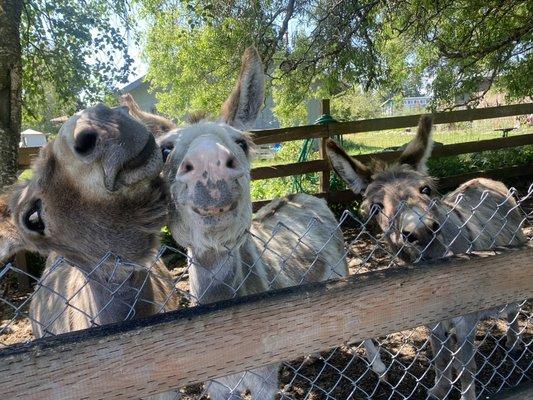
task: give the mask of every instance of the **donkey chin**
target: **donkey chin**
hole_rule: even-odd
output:
[[[448,256],[450,253],[448,249],[442,244],[443,242],[439,234],[436,235],[429,231],[423,234],[419,233],[415,241],[412,237],[407,237],[399,232],[395,232],[388,237],[388,240],[392,248],[396,249],[397,254],[404,262],[409,263],[422,262],[436,259]]]

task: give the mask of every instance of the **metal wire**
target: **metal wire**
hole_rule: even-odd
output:
[[[532,379],[533,349],[532,307],[527,298],[518,304],[502,306],[484,313],[460,317],[432,326],[424,326],[372,339],[380,352],[372,358],[363,343],[344,343],[333,349],[276,365],[252,370],[207,383],[179,389],[173,398],[192,399],[206,398],[207,393],[219,393],[220,398],[234,399],[247,398],[243,390],[255,384],[259,391],[251,394],[258,399],[271,399],[268,384],[279,380],[279,386],[275,388],[280,399],[427,399],[431,391],[438,398],[455,398],[480,399]],[[191,293],[189,275],[195,262],[184,250],[163,246],[150,268],[127,262],[110,251],[90,272],[82,272],[70,261],[60,257],[48,266],[41,276],[31,274],[10,263],[0,269],[0,347],[31,340],[36,336],[49,336],[65,330],[61,325],[66,313],[86,319],[92,327],[109,320],[108,311],[112,308],[122,310],[116,318],[124,320],[135,318],[139,303],[152,304],[158,311],[165,312],[172,296],[178,296],[183,307],[209,301],[203,298],[206,291],[195,296]],[[400,204],[393,215],[385,216],[390,221],[387,230],[375,229],[376,217],[384,211],[374,207],[369,214],[364,216],[345,211],[338,221],[346,243],[343,259],[331,261],[335,265],[347,262],[351,274],[404,266],[407,247],[418,250],[414,262],[419,262],[438,243],[443,257],[453,253],[458,241],[466,242],[466,253],[479,249],[478,242],[489,233],[492,240],[487,249],[499,245],[503,236],[510,242],[522,234],[529,241],[533,239],[533,184],[524,194],[510,189],[505,200],[493,206],[492,212],[483,211],[484,222],[478,231],[466,237],[464,232],[469,222],[481,216],[481,208],[488,203],[489,193],[484,194],[476,204],[467,204],[462,196],[457,197],[426,243],[412,243],[404,236],[401,246],[391,244],[391,236],[398,233],[397,221],[408,205]],[[246,263],[241,281],[231,284],[219,278],[219,273],[233,261],[230,256],[218,265],[218,270],[210,271],[213,285],[221,285],[235,297],[247,281],[263,275],[260,269],[265,253],[280,266],[277,274],[268,277],[268,288],[276,287],[283,274],[288,271],[298,250],[308,245],[307,240],[321,222],[313,218],[303,232],[294,230],[289,221],[277,225],[269,237],[259,237],[250,232],[260,249],[258,257]],[[164,261],[171,271],[173,291],[157,301],[143,296],[143,290],[156,263]],[[52,284],[54,277],[69,269],[75,269],[78,279],[67,297],[64,291]],[[469,212],[457,227],[457,234],[445,241],[441,232],[459,207],[463,214],[466,206]],[[106,300],[95,309],[84,308],[78,299],[92,289],[104,292]],[[318,257],[333,235],[333,231],[331,237],[320,245],[296,283],[304,283],[316,267]],[[57,313],[40,320],[36,307],[47,307],[42,298],[62,305]],[[23,275],[32,282],[32,293],[20,291],[18,283]],[[386,369],[378,374],[371,366],[379,357]],[[433,201],[420,217],[420,222],[439,205]],[[285,242],[282,250],[272,244],[281,236],[292,239]],[[512,225],[510,214],[518,212],[521,217],[520,223]],[[140,271],[145,274],[145,279],[130,279]],[[470,375],[473,380],[469,388],[464,386]],[[510,199],[515,199],[516,205],[509,209]],[[102,265],[107,266],[102,276]],[[436,374],[439,382],[435,389]],[[339,275],[332,273],[331,280]]]

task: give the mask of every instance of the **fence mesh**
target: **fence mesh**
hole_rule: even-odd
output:
[[[244,389],[250,389],[255,399],[271,399],[273,390],[280,399],[426,399],[432,394],[438,398],[480,399],[504,389],[533,379],[532,310],[530,301],[525,299],[519,303],[445,321],[433,326],[423,326],[374,338],[363,343],[344,343],[335,348],[272,366],[244,372],[228,378],[178,389],[166,398],[201,399],[211,395],[212,400],[250,398]],[[195,261],[183,250],[164,245],[149,268],[125,262],[111,252],[90,271],[81,272],[74,263],[60,257],[49,263],[40,277],[9,263],[0,270],[0,348],[42,336],[48,336],[72,330],[71,320],[83,321],[91,326],[135,318],[143,307],[156,312],[163,312],[178,306],[187,307],[211,301],[207,290],[194,294],[190,290]],[[450,203],[446,212],[442,212],[439,201],[432,201],[417,217],[428,237],[411,237],[414,232],[400,232],[398,222],[412,206],[401,203],[390,216],[377,203],[364,216],[346,211],[339,218],[345,244],[343,257],[332,261],[332,280],[342,274],[337,273],[346,261],[350,274],[400,267],[408,262],[450,255],[460,249],[465,253],[493,248],[505,244],[522,244],[533,239],[533,185],[521,193],[511,188],[505,198],[495,202],[487,192],[474,204],[460,195]],[[239,296],[249,280],[264,278],[261,259],[279,265],[278,273],[266,277],[268,289],[277,287],[301,249],[306,247],[314,230],[319,228],[320,221],[313,219],[303,231],[294,229],[289,222],[279,224],[267,236],[247,231],[258,245],[258,257],[245,262],[241,279],[231,284],[219,279],[219,273],[234,261],[229,258],[208,272],[213,285],[223,285],[229,297]],[[145,296],[144,289],[163,261],[171,273],[170,291],[157,298]],[[307,266],[293,282],[297,284],[309,281],[321,252],[339,231],[333,230],[314,256],[309,258]],[[27,291],[20,289],[23,278],[30,279],[32,289]],[[65,290],[65,274],[69,274],[69,290]],[[88,301],[99,292],[100,302]],[[276,242],[283,236],[283,246]],[[426,226],[429,220],[439,222]]]

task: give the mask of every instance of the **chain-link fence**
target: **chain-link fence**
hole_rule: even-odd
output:
[[[373,203],[365,215],[344,211],[338,221],[345,243],[343,257],[330,261],[329,270],[320,262],[321,253],[339,235],[340,229],[332,230],[322,244],[310,243],[314,231],[321,228],[321,221],[313,218],[303,230],[297,229],[288,221],[279,224],[266,236],[253,230],[243,233],[259,250],[254,258],[238,258],[241,274],[229,282],[224,272],[236,264],[230,248],[227,257],[208,271],[184,250],[163,246],[149,268],[129,263],[110,253],[89,272],[78,269],[74,263],[60,257],[49,262],[40,278],[19,269],[13,264],[7,264],[0,271],[0,347],[75,330],[77,326],[96,326],[211,301],[209,288],[214,285],[229,298],[243,294],[243,288],[252,281],[266,282],[266,289],[286,286],[287,275],[296,284],[313,281],[314,268],[322,268],[332,280],[343,275],[345,270],[352,274],[399,267],[407,263],[506,246],[521,246],[532,240],[533,234],[533,185],[521,193],[513,189],[497,201],[488,190],[475,200],[464,195],[456,196],[444,206],[441,200],[433,200],[423,209],[401,201],[392,212],[383,204]],[[203,384],[177,389],[165,398],[200,399],[209,396],[214,400],[246,398],[271,399],[274,395],[284,399],[426,399],[432,394],[438,398],[482,399],[505,388],[518,385],[533,378],[533,332],[531,303],[526,299],[518,303],[448,320],[432,326],[423,326],[357,343],[344,343],[333,349],[286,362],[251,370]],[[311,249],[319,249],[305,260],[307,266],[295,277],[292,265]],[[24,274],[35,284],[31,293],[19,290],[17,280]],[[168,283],[157,273],[163,262],[172,274]],[[201,291],[190,289],[206,276],[212,281]],[[276,272],[264,272],[264,260],[277,265]]]

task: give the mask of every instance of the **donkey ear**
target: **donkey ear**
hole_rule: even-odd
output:
[[[12,214],[9,208],[9,194],[4,194],[0,196],[0,263],[5,262],[14,255],[25,248],[25,243],[21,233],[14,221]]]
[[[359,161],[352,158],[340,147],[331,139],[326,140],[326,152],[332,167],[335,171],[347,184],[352,191],[357,194],[362,192],[368,185],[371,181],[371,173],[370,169]]]
[[[240,74],[236,86],[222,107],[221,112],[221,119],[228,124],[236,128],[241,129],[250,128],[254,123],[259,113],[264,100],[264,77],[263,66],[259,54],[254,46],[247,48],[242,57]]]
[[[139,106],[131,95],[128,93],[121,96],[120,101],[121,106],[126,107],[128,110],[130,115],[145,124],[155,137],[162,135],[176,128],[178,126],[168,119],[161,116],[146,112],[141,110]]]
[[[427,168],[426,164],[431,154],[433,146],[433,140],[431,135],[433,122],[431,117],[426,115],[421,117],[420,119],[416,136],[407,146],[399,158],[399,164],[406,164],[421,172],[427,172]]]

